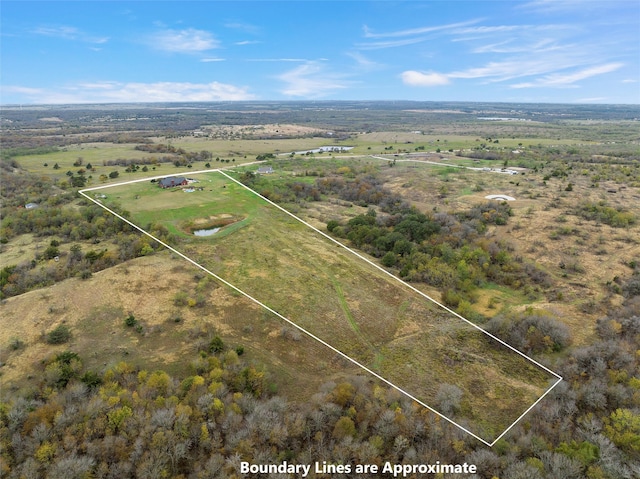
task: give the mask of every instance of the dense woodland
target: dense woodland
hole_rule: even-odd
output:
[[[64,347],[74,333],[64,325],[48,332],[41,340],[59,348],[37,364],[38,373],[31,389],[0,391],[0,476],[11,478],[188,478],[295,477],[286,475],[242,475],[239,462],[312,464],[316,461],[341,464],[373,464],[470,463],[478,466],[477,475],[445,476],[488,479],[631,479],[640,477],[640,267],[636,258],[626,258],[627,277],[615,279],[608,287],[621,300],[597,320],[595,337],[585,345],[575,346],[570,329],[557,318],[533,309],[486,318],[472,310],[478,290],[491,282],[534,299],[556,299],[551,276],[504,240],[487,233],[492,229],[514,223],[510,204],[495,201],[459,210],[419,210],[389,188],[375,171],[307,171],[304,178],[271,178],[246,171],[240,179],[266,197],[287,207],[322,201],[361,206],[363,213],[326,222],[327,233],[372,257],[406,281],[424,283],[441,291],[441,301],[563,376],[564,380],[491,449],[397,392],[363,375],[324,384],[306,404],[280,397],[268,370],[239,344],[226,344],[214,330],[194,332],[192,352],[181,374],[135,367],[124,361],[99,370],[85,366],[86,358]],[[209,162],[213,156],[205,151],[193,153],[148,139],[159,132],[178,135],[203,123],[246,124],[256,121],[256,109],[266,108],[265,121],[300,120],[309,114],[293,104],[278,112],[279,105],[234,104],[235,113],[225,103],[187,114],[159,112],[152,119],[142,120],[148,111],[136,108],[108,111],[55,110],[65,125],[52,134],[38,120],[42,112],[5,112],[11,126],[4,133],[2,172],[0,241],[5,245],[21,235],[32,235],[44,245],[31,259],[0,269],[0,300],[74,277],[90,280],[91,274],[133,258],[153,254],[160,245],[77,194],[86,173],[73,172],[62,182],[25,172],[14,158],[28,152],[45,154],[92,133],[90,141],[131,142],[141,154],[154,156],[157,162]],[[622,151],[620,145],[603,145],[595,156],[572,148],[532,146],[520,155],[492,148],[489,142],[467,156],[528,165],[545,183],[581,174],[594,186],[606,181],[628,188],[640,187],[637,148]],[[355,110],[358,104],[319,105],[311,123],[341,129],[353,121],[360,129],[399,128],[412,104],[378,106],[376,111]],[[579,201],[570,214],[626,231],[638,224],[638,213],[605,202]],[[549,123],[545,135],[554,130],[559,107],[546,104],[533,113],[513,105],[439,105],[469,109],[460,121],[467,121],[479,112],[507,112],[525,119],[540,118]],[[170,244],[180,243],[162,225],[147,225],[155,236]],[[574,106],[571,118],[599,118],[602,110]],[[439,397],[441,411],[456,407],[455,394],[443,388]],[[16,337],[0,347],[10,354],[29,346]],[[627,121],[635,114],[622,106],[605,114]],[[329,477],[392,477],[383,475],[334,474]],[[135,317],[123,318],[122,328],[136,328]],[[24,127],[42,129],[42,134],[23,132]],[[108,166],[132,166],[114,159]],[[38,208],[25,209],[26,202],[38,203]],[[617,155],[613,166],[606,154]],[[123,118],[141,117],[125,124]],[[275,160],[272,154],[257,160]]]
[[[47,239],[48,244],[29,261],[7,266],[0,270],[0,298],[15,296],[35,288],[44,287],[73,276],[88,278],[95,272],[135,257],[152,253],[160,245],[138,233],[130,226],[98,206],[85,201],[79,203],[80,208],[69,207],[76,197],[72,194],[61,191],[56,197],[47,194],[53,187],[45,181],[30,182],[23,176],[7,175],[3,182],[3,194],[11,197],[7,205],[22,205],[25,197],[39,199],[38,208],[29,209],[19,206],[9,206],[4,214],[1,231],[2,241],[6,242],[19,235],[31,233],[40,238]],[[69,251],[61,251],[61,244],[69,244]],[[118,211],[126,216],[126,211]]]
[[[51,356],[43,366],[40,386],[28,396],[11,398],[0,405],[2,472],[10,478],[160,478],[239,478],[239,461],[265,463],[326,461],[339,464],[428,463],[434,461],[477,464],[479,473],[473,478],[535,479],[539,478],[580,479],[636,478],[640,472],[640,417],[637,406],[639,401],[640,293],[633,285],[623,308],[598,322],[598,340],[590,346],[577,349],[552,366],[566,379],[492,450],[399,394],[359,376],[338,384],[326,383],[308,404],[293,404],[269,391],[269,374],[242,354],[242,348],[229,348],[216,336],[199,342],[185,377],[172,377],[162,371],[137,370],[123,361],[103,373],[85,370],[79,355],[68,351]],[[513,327],[532,328],[529,318],[519,318]],[[496,328],[511,328],[504,317]]]

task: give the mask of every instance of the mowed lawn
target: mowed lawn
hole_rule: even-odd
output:
[[[175,248],[251,296],[436,410],[440,410],[437,394],[443,384],[456,385],[462,392],[462,398],[455,412],[441,410],[444,414],[485,440],[492,441],[544,393],[554,380],[553,376],[472,326],[442,309],[406,286],[321,235],[220,173],[193,174],[200,182],[193,185],[204,189],[187,194],[179,189],[162,190],[154,183],[136,183],[92,192],[106,194],[105,205],[116,202],[130,213],[134,222],[144,228],[153,223],[162,223],[179,238]],[[187,233],[185,225],[222,215],[243,219],[203,239]],[[265,344],[271,340],[265,336]]]
[[[104,194],[108,197],[103,201],[107,205],[115,203],[131,214],[136,223],[143,228],[156,223],[164,224],[170,232],[184,239],[191,236],[184,227],[192,221],[205,220],[213,216],[231,214],[245,219],[224,229],[218,236],[223,236],[245,224],[255,215],[260,205],[249,191],[230,180],[222,181],[219,173],[202,173],[195,176],[198,182],[189,185],[197,191],[188,193],[179,188],[161,189],[156,182],[142,182],[128,185],[116,186],[95,191],[88,194]]]

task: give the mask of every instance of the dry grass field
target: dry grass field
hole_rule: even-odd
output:
[[[160,369],[180,376],[192,370],[190,363],[198,358],[198,347],[210,340],[213,335],[220,335],[231,350],[242,345],[248,358],[262,367],[266,365],[275,391],[294,400],[306,401],[326,382],[354,374],[357,368],[330,354],[315,341],[283,326],[282,321],[249,301],[208,280],[193,267],[167,251],[150,257],[142,257],[95,274],[90,280],[70,279],[45,289],[37,290],[6,300],[2,307],[3,326],[0,330],[2,373],[0,388],[6,393],[13,390],[28,391],[41,381],[47,359],[65,350],[77,352],[89,370],[105,370],[124,360],[137,368],[150,371]],[[67,325],[73,334],[70,342],[55,346],[45,343],[44,335],[61,324]],[[180,293],[190,297],[202,296],[202,303],[194,306],[175,304]],[[132,313],[142,327],[141,333],[125,326],[125,318]],[[26,343],[24,347],[13,352],[5,347],[15,337]]]

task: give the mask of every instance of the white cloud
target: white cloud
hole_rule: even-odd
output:
[[[64,26],[48,27],[39,27],[32,30],[30,32],[37,35],[66,39],[67,40],[76,40],[89,43],[102,44],[108,42],[109,38],[107,37],[100,37],[92,36],[82,31],[75,27],[62,25]]]
[[[169,29],[158,32],[152,35],[149,42],[151,46],[157,49],[169,52],[184,53],[196,53],[218,48],[220,43],[210,32],[189,28],[188,29],[178,30]]]
[[[73,40],[77,38],[80,33],[78,29],[74,27],[66,26],[60,26],[56,27],[39,27],[30,31],[36,34],[45,36],[61,38]]]
[[[3,87],[3,91],[20,94],[29,99],[30,103],[55,104],[78,103],[124,103],[147,102],[176,102],[199,101],[239,101],[255,99],[255,96],[249,93],[247,88],[218,82],[204,83],[176,82],[158,82],[154,83],[122,82],[102,81],[104,82],[80,83],[55,90],[37,89],[17,86]]]
[[[377,62],[371,60],[363,55],[359,52],[347,52],[346,55],[350,57],[356,61],[358,67],[362,70],[366,71],[370,71],[378,69],[382,67],[383,65]]]
[[[593,66],[585,66],[583,61],[559,55],[555,56],[550,55],[545,58],[517,59],[506,60],[501,62],[490,62],[482,66],[469,68],[464,70],[445,73],[439,72],[423,72],[412,70],[405,71],[401,75],[403,82],[408,85],[419,86],[433,86],[444,85],[455,79],[470,80],[480,80],[486,83],[493,83],[509,81],[518,78],[531,78],[531,80],[520,83],[516,83],[508,86],[515,89],[542,87],[569,88],[576,87],[578,82],[594,76],[612,72],[622,67],[623,63],[609,63]]]
[[[576,12],[583,13],[588,12],[592,13],[597,11],[620,8],[620,6],[627,6],[634,3],[627,0],[609,0],[605,1],[591,0],[535,0],[515,6],[517,8],[538,13],[547,14],[570,13]]]
[[[20,86],[6,85],[0,85],[1,90],[3,94],[6,93],[14,93],[22,95],[31,96],[43,95],[45,91],[43,89],[27,87]]]
[[[358,43],[356,47],[362,50],[369,50],[398,47],[415,44],[425,41],[431,37],[426,34],[440,32],[451,33],[463,27],[477,23],[481,19],[476,19],[467,21],[442,25],[430,26],[379,33],[373,32],[366,24],[363,28],[365,38],[372,39],[386,39],[386,40]]]
[[[477,23],[481,20],[478,19],[468,21],[442,25],[436,26],[421,27],[390,32],[379,33],[375,33],[366,26],[363,27],[364,31],[364,36],[367,38],[388,38],[420,35],[437,31],[454,29]]]
[[[351,82],[345,80],[344,76],[326,72],[322,65],[315,61],[311,61],[299,66],[280,75],[278,79],[284,82],[286,86],[282,91],[283,95],[310,98],[316,98],[324,96],[336,90],[347,88]]]
[[[260,41],[252,40],[247,40],[243,41],[239,41],[234,43],[236,45],[241,46],[246,45],[257,44],[261,43]]]
[[[203,58],[199,61],[205,63],[213,62],[217,62],[226,61],[226,59],[222,58]]]
[[[224,25],[226,28],[238,30],[246,33],[253,34],[257,34],[261,31],[260,27],[251,24],[240,22],[229,22]]]
[[[499,33],[515,31],[520,31],[529,27],[526,25],[499,25],[497,26],[481,26],[462,28],[456,28],[454,33],[459,34],[482,34]]]
[[[418,37],[416,38],[411,38],[398,40],[378,41],[377,42],[361,43],[356,44],[356,47],[361,50],[373,50],[380,49],[397,47],[415,44],[427,40],[427,37]]]
[[[497,43],[479,46],[473,49],[471,53],[483,53],[516,54],[520,53],[537,54],[546,53],[554,51],[563,50],[574,47],[574,45],[568,45],[560,46],[556,44],[554,39],[548,38],[542,38],[531,42],[525,41],[519,43],[513,39],[505,40]]]
[[[451,78],[472,79],[481,79],[486,78],[492,81],[503,81],[518,77],[535,75],[548,72],[557,68],[557,64],[538,60],[519,60],[516,59],[499,62],[490,62],[483,66],[470,68],[460,71],[456,71],[447,75]]]
[[[639,81],[636,79],[624,79],[623,78],[622,83],[636,83]]]
[[[612,72],[622,67],[623,63],[609,63],[601,65],[594,66],[570,73],[561,74],[557,73],[552,74],[539,78],[534,81],[511,85],[511,88],[553,87],[572,87],[577,82],[594,76]]]
[[[421,86],[428,87],[445,85],[451,83],[447,75],[433,72],[429,73],[425,73],[412,70],[402,72],[401,76],[403,83],[413,86]]]
[[[257,59],[248,59],[245,61],[254,62],[310,62],[310,60],[301,58],[259,58]]]

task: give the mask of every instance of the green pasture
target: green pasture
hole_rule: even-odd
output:
[[[106,143],[85,143],[85,144],[69,146],[62,148],[58,151],[45,154],[18,156],[15,160],[25,169],[34,173],[56,176],[64,176],[69,169],[74,172],[90,163],[97,171],[97,175],[120,168],[116,167],[103,166],[103,161],[119,159],[140,159],[150,154],[133,149],[135,145]],[[81,157],[83,161],[82,166],[72,166]],[[54,170],[53,167],[56,163],[60,166],[60,170]],[[44,166],[45,162],[49,166]]]
[[[188,193],[179,188],[161,189],[157,183],[144,182],[107,188],[93,193],[101,193],[108,196],[104,201],[107,206],[114,202],[130,212],[140,226],[145,227],[150,224],[159,223],[164,224],[171,233],[185,237],[184,225],[195,219],[204,219],[215,215],[230,214],[244,217],[245,220],[223,228],[218,236],[229,234],[245,224],[255,215],[259,206],[248,190],[216,173],[205,173],[196,175],[198,182],[190,185],[195,188],[203,188],[203,192],[198,190]]]
[[[309,156],[296,156],[292,158],[288,156],[279,156],[275,159],[269,161],[264,165],[269,165],[273,167],[276,174],[283,172],[290,172],[299,175],[309,174],[311,177],[315,172],[319,175],[329,172],[335,172],[338,168],[345,167],[354,168],[359,171],[363,168],[369,167],[376,168],[381,164],[381,160],[376,159],[365,156],[361,157],[355,156],[346,158],[340,157],[335,157],[325,153],[321,155]],[[254,170],[259,167],[247,167]]]
[[[439,149],[444,153],[450,150],[476,149],[483,144],[490,148],[521,149],[537,145],[550,146],[584,144],[585,140],[561,138],[548,138],[532,136],[515,136],[503,133],[502,135],[498,127],[493,133],[469,130],[468,134],[446,134],[432,133],[420,134],[408,132],[380,132],[359,134],[348,140],[355,148],[349,153],[358,154],[392,154],[400,151],[410,153],[434,153]],[[388,150],[384,148],[394,147]],[[493,142],[498,139],[498,143]]]
[[[465,421],[471,430],[490,441],[510,424],[549,387],[550,375],[461,320],[451,315],[349,252],[333,244],[306,226],[219,173],[192,175],[200,181],[192,186],[204,186],[204,192],[185,193],[178,189],[160,189],[157,185],[145,182],[108,188],[98,191],[107,195],[106,204],[116,202],[131,213],[134,222],[143,227],[150,223],[161,223],[173,231],[181,231],[180,224],[213,215],[228,214],[245,217],[241,226],[226,227],[212,236],[199,238],[181,233],[177,248],[192,259],[352,358],[382,375],[404,390],[436,408],[435,394],[442,383],[455,384],[463,390],[466,407],[454,420]],[[487,408],[494,401],[500,403],[500,408]],[[484,385],[479,394],[476,384],[480,380]]]
[[[207,151],[212,154],[211,167],[231,167],[254,161],[258,154],[273,153],[278,161],[291,161],[295,170],[315,170],[319,160],[337,165],[344,165],[354,158],[372,155],[385,155],[392,160],[399,150],[404,153],[435,153],[438,148],[446,157],[446,161],[465,166],[495,166],[496,162],[485,160],[476,161],[447,154],[449,150],[460,150],[477,148],[483,143],[492,148],[504,149],[510,151],[516,149],[526,150],[529,146],[543,145],[548,146],[584,144],[584,141],[570,139],[510,137],[493,136],[500,142],[496,144],[472,133],[462,135],[442,134],[417,134],[409,132],[378,132],[374,133],[356,133],[344,140],[322,138],[272,139],[268,140],[248,139],[227,140],[185,137],[175,139],[155,138],[155,143],[169,143],[173,146],[191,152]],[[159,163],[147,166],[148,172],[127,173],[124,166],[107,166],[103,163],[119,159],[138,160],[163,157],[163,153],[152,153],[136,150],[134,144],[122,144],[99,142],[65,146],[58,151],[45,154],[24,155],[14,158],[25,169],[34,173],[64,180],[68,171],[76,173],[90,163],[94,170],[84,173],[90,177],[87,186],[91,186],[147,176],[173,174],[179,174],[188,168],[177,168],[171,163]],[[342,153],[329,152],[289,156],[290,152],[307,150],[329,145],[342,146],[353,146],[352,150]],[[119,179],[100,179],[101,175],[107,176],[114,171],[119,171]],[[192,169],[203,169],[205,162],[196,162]],[[82,166],[73,166],[80,157],[82,161]],[[59,169],[52,168],[57,162]]]
[[[285,139],[238,139],[230,140],[199,138],[190,138],[179,138],[171,141],[172,146],[183,149],[190,152],[209,151],[213,154],[213,157],[228,158],[235,158],[236,162],[255,161],[255,157],[260,154],[269,153],[277,154],[312,149],[333,144],[331,138],[307,138]]]

